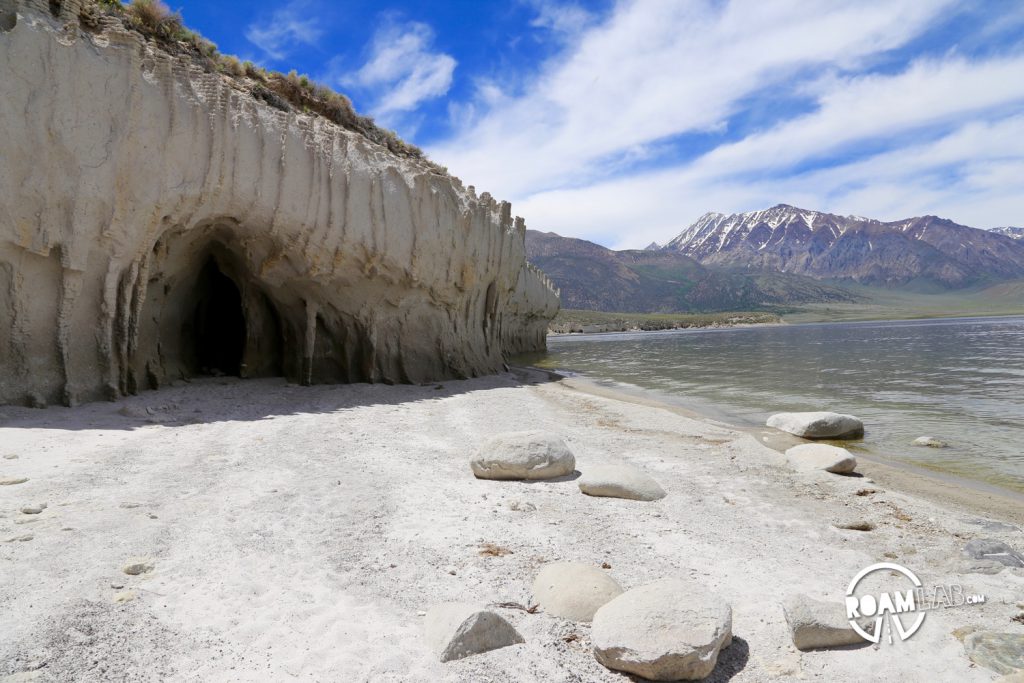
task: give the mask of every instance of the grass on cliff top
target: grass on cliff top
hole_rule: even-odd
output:
[[[581,331],[584,326],[607,326],[609,331],[626,331],[638,328],[644,331],[752,324],[780,323],[779,315],[769,312],[735,312],[679,314],[645,313],[617,313],[583,310],[561,310],[550,324],[549,329],[554,332],[566,332]]]
[[[116,0],[85,0],[80,11],[81,24],[87,29],[100,29],[102,17],[116,17],[128,28],[137,31],[172,54],[188,55],[208,71],[221,73],[241,83],[256,98],[280,110],[317,114],[344,128],[359,133],[371,141],[386,147],[394,154],[423,161],[440,173],[446,173],[447,169],[430,161],[419,148],[400,139],[395,132],[376,125],[372,118],[357,113],[348,97],[293,71],[287,74],[269,71],[250,62],[241,62],[237,57],[220,54],[215,44],[184,25],[180,13],[171,11],[161,0],[132,0],[129,5]]]

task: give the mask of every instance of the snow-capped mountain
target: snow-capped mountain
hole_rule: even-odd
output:
[[[932,215],[887,223],[858,216],[839,216],[781,204],[769,209],[730,215],[711,213],[705,215],[662,248],[689,256],[704,264],[722,265],[760,271],[777,271],[827,279],[848,280],[871,285],[898,286],[914,283],[937,285],[946,288],[961,288],[980,282],[1024,278],[1024,240],[1016,240],[997,232],[974,229]]]
[[[1020,240],[1024,240],[1024,227],[999,227],[991,229],[992,232],[1005,235],[1013,239]]]

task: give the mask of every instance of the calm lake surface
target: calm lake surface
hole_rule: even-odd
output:
[[[579,374],[599,382],[654,390],[696,410],[742,426],[762,425],[771,413],[784,411],[829,410],[854,414],[864,420],[867,432],[864,441],[852,444],[854,450],[1024,491],[1024,317],[794,325],[752,328],[549,337],[549,352],[538,365]],[[910,446],[912,440],[926,434],[949,442],[950,448],[936,449]]]

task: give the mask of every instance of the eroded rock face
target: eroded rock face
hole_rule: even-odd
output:
[[[195,374],[282,375],[303,383],[360,381],[416,382],[496,372],[507,354],[544,348],[547,324],[559,305],[550,281],[524,261],[524,221],[512,217],[511,208],[418,160],[405,158],[318,117],[280,111],[254,99],[240,84],[167,53],[111,20],[98,33],[80,28],[76,0],[55,4],[36,0],[0,0],[0,159],[0,403],[75,402],[132,393]]]

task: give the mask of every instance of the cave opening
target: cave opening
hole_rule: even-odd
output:
[[[196,302],[192,318],[191,330],[186,330],[186,334],[191,333],[191,345],[194,350],[195,372],[207,375],[226,375],[241,376],[246,339],[246,321],[243,309],[241,292],[233,280],[222,272],[215,258],[211,256],[204,265],[195,284]]]

